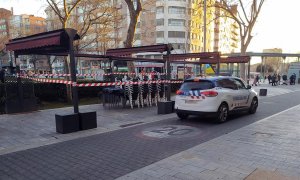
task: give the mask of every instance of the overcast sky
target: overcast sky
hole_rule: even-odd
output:
[[[300,16],[300,0],[266,0],[259,18],[255,28],[254,37],[248,49],[250,51],[260,52],[264,49],[275,48],[282,48],[284,52],[289,53],[293,53],[300,52],[300,24],[299,20]],[[14,14],[33,14],[37,16],[45,17],[44,11],[46,0],[0,0],[0,7],[10,9],[10,7],[14,7]]]

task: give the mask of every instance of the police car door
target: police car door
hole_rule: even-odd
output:
[[[243,107],[247,106],[247,104],[249,100],[250,93],[248,89],[247,89],[245,85],[241,80],[237,79],[233,79],[238,89],[239,99],[239,107]]]
[[[224,98],[225,96],[229,104],[230,109],[235,109],[233,108],[239,107],[240,103],[240,96],[242,96],[238,93],[240,93],[236,85],[234,80],[231,78],[223,78],[225,79],[218,80],[217,83],[219,87],[223,88]]]

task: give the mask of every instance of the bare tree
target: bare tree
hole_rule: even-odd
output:
[[[47,63],[49,66],[50,73],[52,73],[53,67],[52,69],[53,62],[54,64],[57,60],[57,56],[48,56],[47,54],[46,59],[47,57]]]
[[[0,35],[0,57],[7,55],[6,54],[5,45],[8,41],[8,39],[7,35]]]
[[[38,55],[31,55],[27,56],[29,57],[29,63],[32,63],[33,65],[34,71],[36,74],[37,69],[36,64],[38,60],[39,60]]]
[[[130,22],[128,28],[126,40],[125,39],[124,46],[127,47],[131,47],[133,46],[134,36],[136,28],[137,21],[141,11],[142,11],[142,9],[141,0],[135,0],[137,1],[129,0],[124,0],[126,3],[127,4],[130,16]],[[135,4],[136,2],[136,6]]]
[[[240,40],[241,40],[240,45],[240,50],[242,55],[246,55],[245,54],[250,43],[253,37],[252,32],[265,0],[219,0],[220,2],[215,4],[215,8],[219,8],[225,12],[227,12],[222,15],[231,18],[238,24],[239,28]],[[245,79],[245,64],[241,64],[240,69],[241,77]]]
[[[77,0],[72,2],[73,3],[68,3],[67,0],[61,0],[63,1],[55,0],[46,0],[49,5],[51,8],[55,13],[58,17],[62,25],[62,28],[67,28],[68,24],[68,21],[71,15],[71,14],[74,10],[81,0]]]

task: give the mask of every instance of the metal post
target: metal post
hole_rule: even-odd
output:
[[[76,30],[72,29],[70,29],[66,28],[66,31],[69,37],[69,49],[70,67],[71,76],[72,86],[72,100],[74,109],[74,113],[79,113],[78,100],[78,93],[76,83],[76,74],[75,59],[73,43],[75,35],[76,35]]]
[[[203,15],[203,22],[204,26],[203,27],[203,51],[206,52],[206,8],[207,4],[206,0],[204,0]],[[204,64],[204,66],[203,70],[205,75],[206,75],[206,64]]]
[[[251,57],[250,57],[248,65],[248,71],[247,84],[250,85],[250,66],[251,62],[250,64],[251,60]]]
[[[220,57],[218,57],[217,70],[217,74],[219,77],[220,73]]]
[[[171,78],[171,70],[170,61],[170,57],[169,57],[171,53],[171,48],[168,48],[167,52],[166,67],[166,78],[168,82],[167,85],[167,90],[166,95],[167,101],[171,101],[171,82],[170,84]]]
[[[206,7],[207,5],[206,0],[204,0],[204,4],[203,11],[204,15],[203,13],[203,22],[204,26],[203,31],[204,35],[203,33],[203,39],[204,43],[203,41],[204,44],[203,49],[204,47],[204,52],[206,52]]]
[[[263,78],[264,80],[262,81],[265,81],[266,71],[266,65],[264,56],[260,57],[262,58],[262,66],[264,67],[263,70]]]
[[[260,74],[262,74],[263,61],[263,56],[261,56],[261,63],[260,70]]]

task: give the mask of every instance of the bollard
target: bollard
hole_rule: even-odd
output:
[[[259,92],[259,96],[267,96],[267,89],[260,89]]]

